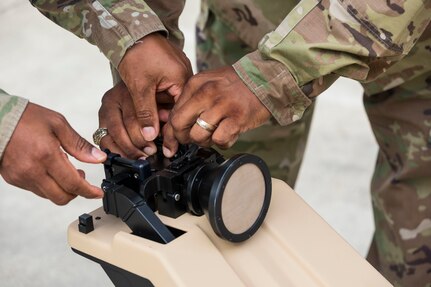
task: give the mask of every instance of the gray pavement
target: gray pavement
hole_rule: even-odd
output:
[[[109,67],[105,58],[95,47],[56,26],[42,16],[26,1],[1,0],[0,5],[0,87],[11,94],[19,95],[64,114],[74,128],[88,140],[97,126],[97,113],[101,97],[111,86]],[[296,190],[310,205],[362,255],[366,253],[372,234],[373,226],[369,193],[369,185],[377,149],[361,103],[361,89],[358,84],[342,78],[319,99],[305,159]],[[0,287],[39,286],[113,286],[99,266],[72,253],[67,243],[66,233],[67,225],[81,214],[101,206],[100,200],[77,199],[64,207],[59,207],[28,192],[12,187],[0,179]],[[194,63],[194,23],[199,9],[195,1],[187,1],[187,7],[180,21],[186,35],[186,53]],[[101,167],[74,162],[77,166],[85,170],[89,181],[96,185],[100,184],[103,175]],[[302,220],[299,218],[286,219],[286,224],[291,220]],[[28,149],[33,144],[29,138]]]

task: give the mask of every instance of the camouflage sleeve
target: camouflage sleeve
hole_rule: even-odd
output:
[[[79,37],[84,38],[89,42],[98,46],[100,49],[116,68],[127,50],[143,37],[154,32],[163,32],[167,34],[167,30],[160,19],[147,3],[141,0],[96,0],[92,1],[86,0],[30,0],[32,4],[43,14],[58,25],[70,31]]]
[[[164,25],[167,30],[169,34],[169,40],[177,45],[182,49],[184,42],[184,38],[183,34],[179,28],[178,24],[179,18],[184,8],[185,0],[178,0],[174,1],[168,0],[146,0],[146,2],[153,10],[158,16]]]
[[[332,84],[340,75],[363,82],[371,81],[394,63],[406,55],[426,28],[431,18],[431,0],[395,1],[373,0],[303,0],[289,13],[276,30],[266,35],[260,42],[258,51],[247,55],[234,64],[234,68],[242,79],[268,109],[279,123],[283,125],[288,124],[301,118],[304,111],[314,98]]]
[[[2,157],[5,149],[20,119],[22,114],[27,106],[28,100],[14,96],[8,95],[7,93],[0,89],[0,160]]]

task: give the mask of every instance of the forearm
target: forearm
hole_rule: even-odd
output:
[[[267,107],[280,124],[287,124],[300,118],[312,99],[328,87],[339,75],[363,82],[371,81],[394,63],[401,59],[408,53],[430,21],[431,9],[429,1],[408,1],[395,5],[387,5],[385,1],[329,1],[303,0],[296,6],[275,31],[266,35],[259,45],[259,50],[246,56],[234,65],[237,72],[249,87]]]
[[[19,97],[8,95],[7,93],[0,89],[0,160],[2,157],[5,149],[20,119],[22,114],[27,106],[28,100]]]
[[[117,68],[126,51],[142,38],[151,33],[156,32],[163,32],[167,35],[167,31],[162,22],[146,2],[139,0],[98,0],[94,1],[84,0],[71,0],[67,1],[49,0],[32,0],[31,2],[41,13],[60,26],[70,31],[80,38],[84,38],[89,42],[98,46],[100,49],[116,68]]]

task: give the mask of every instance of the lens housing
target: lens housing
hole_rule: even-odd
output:
[[[200,167],[189,177],[186,194],[189,209],[196,215],[201,215],[206,212],[211,225],[217,235],[224,239],[234,242],[241,242],[251,237],[258,229],[261,225],[265,217],[269,207],[271,195],[271,178],[268,168],[262,159],[256,156],[248,154],[238,154],[219,165],[217,164],[207,164]]]

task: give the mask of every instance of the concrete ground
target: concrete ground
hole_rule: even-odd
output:
[[[42,16],[26,1],[1,0],[0,5],[0,87],[10,93],[25,97],[38,104],[43,105],[64,114],[75,129],[89,140],[97,126],[97,113],[101,97],[111,86],[111,81],[108,63],[99,50],[53,24]],[[319,99],[307,151],[296,190],[311,206],[361,254],[365,255],[372,235],[373,226],[369,192],[369,185],[377,149],[361,103],[361,89],[358,84],[342,78]],[[59,207],[28,192],[12,187],[0,179],[0,286],[6,287],[35,286],[113,286],[99,266],[72,253],[67,243],[66,233],[67,225],[81,214],[101,206],[101,200],[76,199],[65,207]],[[187,55],[194,61],[194,24],[198,11],[197,2],[187,1],[188,5],[180,21],[187,37],[186,48]],[[85,171],[90,182],[98,186],[103,176],[102,167],[81,164],[74,162]],[[29,149],[33,144],[29,138]]]

